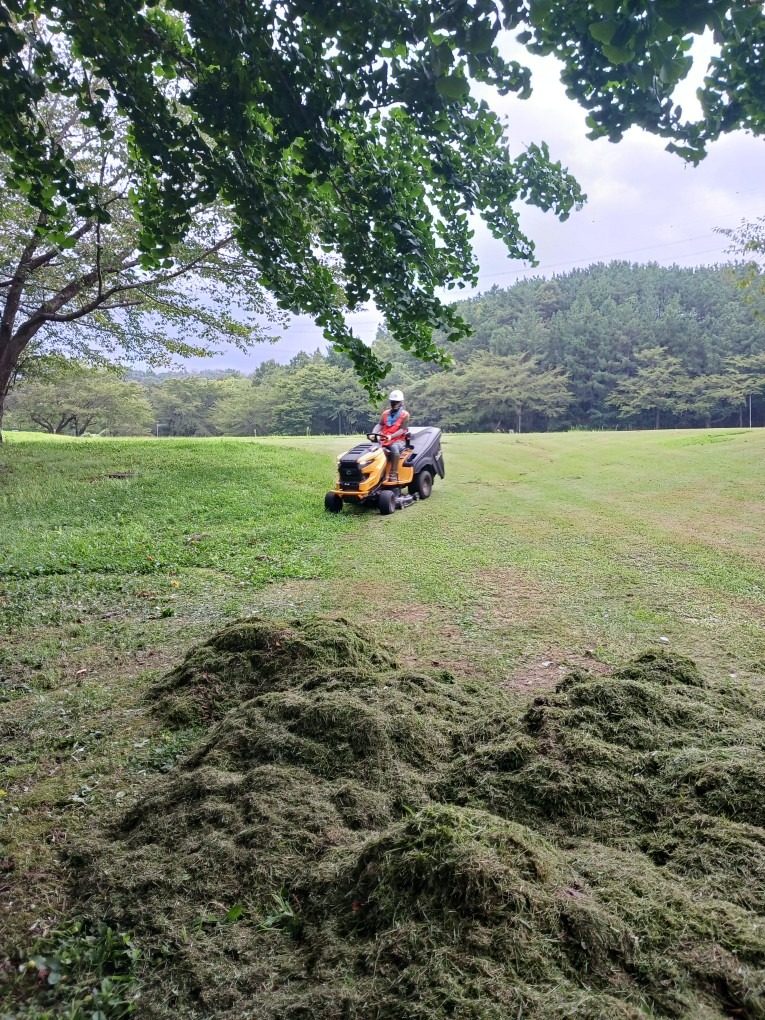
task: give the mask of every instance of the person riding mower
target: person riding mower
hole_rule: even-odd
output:
[[[338,477],[335,487],[325,495],[325,509],[334,513],[340,512],[346,502],[367,506],[376,506],[384,516],[411,505],[416,500],[429,498],[436,475],[443,478],[445,474],[443,453],[441,447],[441,430],[433,427],[409,428],[404,439],[393,438],[393,442],[401,442],[403,447],[399,455],[396,481],[389,478],[389,460],[379,431],[367,434],[368,442],[358,444],[338,458]],[[403,492],[404,487],[408,487],[408,493]]]
[[[387,480],[392,483],[398,483],[398,467],[400,459],[407,445],[409,434],[408,423],[410,415],[403,405],[404,397],[401,390],[395,389],[389,394],[390,408],[382,411],[378,425],[378,431],[379,439],[389,461],[389,467]]]

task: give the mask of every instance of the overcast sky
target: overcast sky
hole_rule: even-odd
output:
[[[559,160],[575,175],[589,198],[581,211],[572,213],[566,222],[526,206],[520,206],[522,228],[536,244],[537,268],[507,259],[502,245],[494,240],[480,222],[476,223],[475,247],[480,267],[479,292],[496,285],[503,287],[530,275],[550,275],[612,259],[686,266],[715,264],[729,261],[726,238],[715,233],[715,228],[735,227],[743,220],[765,215],[765,140],[741,133],[725,136],[710,147],[708,156],[696,167],[684,164],[680,158],[665,151],[665,141],[633,128],[619,144],[586,139],[585,111],[567,98],[558,77],[560,67],[553,58],[533,58],[524,51],[514,55],[533,68],[533,96],[525,101],[483,93],[494,109],[507,119],[507,139],[514,155],[530,142],[548,141],[553,159]],[[246,356],[235,350],[211,359],[185,361],[186,368],[236,368],[247,373],[268,357],[286,362],[298,352],[324,346],[320,331],[306,318],[294,319],[277,344],[259,346]],[[350,318],[357,333],[368,342],[373,339],[381,318],[373,307]],[[687,116],[693,114],[695,81],[691,79],[677,96]],[[706,62],[698,60],[693,72],[702,75]],[[471,295],[474,291],[454,292],[456,298]],[[704,45],[700,42],[697,48],[703,57]]]

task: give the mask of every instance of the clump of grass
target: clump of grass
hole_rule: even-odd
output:
[[[230,709],[259,694],[305,685],[312,673],[318,671],[351,669],[350,677],[361,666],[367,671],[392,665],[392,660],[355,627],[343,620],[333,621],[319,617],[278,626],[256,619],[231,624],[189,654],[182,664],[152,690],[156,714],[175,727],[207,723],[221,719]]]
[[[733,1015],[761,1016],[764,942],[758,920],[724,904],[698,903],[680,884],[649,863],[595,843],[571,849],[553,845],[534,830],[486,812],[449,805],[433,805],[390,827],[350,854],[318,897],[317,930],[306,925],[306,939],[318,939],[330,916],[344,953],[342,972],[334,977],[340,995],[345,975],[363,974],[359,999],[348,1015],[362,1017],[371,1003],[379,1004],[380,1016],[503,1016],[560,1017],[572,1015],[572,1004],[582,998],[574,1016],[643,1016],[650,1009],[655,1016],[720,1016],[721,987]]]
[[[761,915],[765,913],[765,829],[755,825],[727,820],[718,816],[702,814],[685,815],[665,818],[639,838],[637,845],[651,860],[669,872],[681,876],[688,889],[698,889],[702,894],[715,895]]]
[[[77,897],[84,910],[134,932],[146,949],[142,1015],[316,1020],[469,1020],[595,1018],[765,1017],[765,953],[761,811],[764,700],[741,686],[705,686],[691,661],[666,655],[643,656],[608,679],[577,671],[518,717],[501,691],[488,684],[402,670],[364,634],[342,621],[321,619],[301,622],[240,621],[195,651],[151,692],[155,708],[168,727],[202,726],[199,740],[144,797],[70,858]]]
[[[765,777],[765,701],[741,685],[704,686],[691,663],[682,656],[653,654],[639,658],[607,679],[578,671],[563,680],[552,695],[537,698],[519,721],[507,720],[488,741],[478,741],[454,763],[444,787],[444,796],[460,801],[475,800],[510,818],[534,819],[538,824],[611,841],[622,836],[651,830],[661,818],[703,812],[761,825],[765,819],[757,788]]]

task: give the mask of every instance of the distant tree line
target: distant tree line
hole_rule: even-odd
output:
[[[268,360],[249,376],[233,371],[198,373],[117,372],[105,368],[95,369],[75,363],[58,362],[38,369],[34,376],[22,380],[10,396],[6,423],[12,428],[29,428],[55,433],[81,435],[86,432],[124,435],[184,436],[352,433],[368,429],[374,410],[352,367],[337,355],[299,354],[287,367]]]
[[[573,428],[734,426],[765,423],[765,299],[755,287],[744,293],[731,269],[721,268],[684,269],[613,262],[547,279],[529,279],[506,289],[496,288],[460,305],[460,312],[473,326],[473,335],[451,349],[455,367],[449,372],[408,355],[381,330],[375,345],[376,354],[391,365],[385,384],[404,387],[414,422],[435,424],[452,431],[532,431]],[[155,434],[176,436],[359,433],[367,430],[376,412],[345,357],[332,353],[300,354],[285,366],[269,360],[248,376],[235,372],[190,374],[145,372],[126,375],[54,361],[23,380],[11,396],[8,425],[74,433]]]

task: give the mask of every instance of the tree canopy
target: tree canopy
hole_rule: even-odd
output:
[[[421,358],[444,361],[431,333],[437,326],[446,342],[463,338],[468,327],[439,294],[476,277],[469,214],[478,213],[514,257],[533,258],[533,247],[518,225],[517,204],[520,199],[565,217],[584,198],[577,184],[541,143],[512,153],[498,117],[475,94],[475,83],[526,96],[531,85],[528,68],[501,55],[497,35],[506,28],[533,52],[557,56],[570,95],[588,108],[591,133],[617,139],[632,124],[657,132],[688,158],[699,159],[710,139],[740,126],[759,133],[764,128],[761,77],[765,24],[760,4],[666,0],[645,4],[572,0],[345,0],[331,5],[307,0],[252,0],[211,5],[203,0],[125,0],[119,4],[78,0],[0,0],[0,146],[11,162],[10,182],[46,215],[45,233],[64,238],[73,213],[105,224],[110,214],[93,182],[83,177],[62,146],[41,130],[39,106],[53,95],[73,98],[84,121],[109,140],[117,114],[128,122],[132,199],[139,218],[139,245],[145,271],[161,268],[203,208],[218,199],[231,207],[237,239],[282,307],[312,314],[337,349],[345,351],[370,388],[384,375],[386,365],[347,328],[344,313],[373,298],[398,342]],[[703,120],[687,123],[672,99],[673,89],[689,70],[691,34],[711,29],[719,46],[702,89]]]

